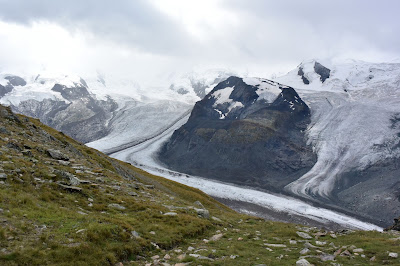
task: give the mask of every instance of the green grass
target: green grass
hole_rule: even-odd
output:
[[[295,232],[300,230],[296,225],[269,221],[236,213],[197,189],[150,174],[129,164],[108,157],[95,150],[85,146],[35,120],[19,116],[22,124],[0,117],[0,126],[6,128],[11,134],[0,135],[0,166],[9,177],[0,188],[0,265],[112,265],[121,261],[126,265],[143,265],[152,261],[151,257],[157,255],[162,260],[166,253],[171,257],[167,263],[191,262],[195,265],[253,265],[257,264],[278,265],[295,265],[304,246],[300,241],[295,245],[289,245],[289,239],[301,240]],[[340,235],[335,239],[328,235],[318,240],[329,242],[326,246],[312,250],[306,255],[319,256],[319,251],[331,254],[341,247],[354,245],[364,249],[365,259],[355,255],[351,258],[337,256],[335,262],[345,265],[367,265],[400,264],[399,259],[388,258],[387,251],[400,253],[400,240],[392,240],[397,237],[387,233],[357,231],[348,235]],[[69,182],[57,173],[57,171],[69,172],[94,184],[81,184],[82,193],[70,192],[61,188],[56,182]],[[67,167],[50,158],[45,151],[50,148],[61,150],[73,160]],[[195,201],[200,201],[210,212],[211,216],[218,217],[222,221],[200,218],[193,208]],[[32,157],[22,155],[18,150],[4,148],[9,141],[31,147]],[[163,215],[171,205],[181,208],[173,210],[179,215],[172,217]],[[89,172],[75,174],[74,164],[84,165]],[[269,252],[265,243],[287,245],[287,248],[273,248]],[[316,265],[330,265],[330,262],[322,262],[317,258],[306,258]],[[200,260],[190,256],[192,252],[215,260]],[[204,241],[221,232],[224,236],[218,241]],[[124,210],[112,208],[108,204],[118,204],[124,206]],[[136,231],[141,238],[133,237],[131,231]],[[32,137],[28,138],[21,134],[22,130]],[[135,192],[139,196],[130,196],[128,192]],[[144,185],[155,185],[153,190]],[[376,261],[368,261],[375,255]],[[193,251],[188,251],[188,247],[194,247]],[[185,258],[177,257],[185,253]],[[315,244],[315,238],[309,242]],[[331,242],[336,248],[329,246]],[[231,255],[239,256],[231,259]]]

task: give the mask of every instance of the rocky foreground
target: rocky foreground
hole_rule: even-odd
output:
[[[10,109],[0,105],[0,265],[246,265],[365,265],[400,264],[400,234],[395,231],[381,232],[351,231],[347,230],[329,231],[322,229],[268,221],[234,212],[198,190],[147,173],[130,165],[110,158],[71,139],[63,134],[43,125],[37,120],[13,114]]]

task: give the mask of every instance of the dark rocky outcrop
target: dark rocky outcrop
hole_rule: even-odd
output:
[[[385,231],[393,230],[398,231],[400,231],[400,217],[396,218],[395,217],[393,225],[389,226],[390,227],[385,228]]]
[[[305,142],[304,131],[310,121],[310,112],[308,107],[300,98],[293,88],[280,85],[268,80],[260,80],[260,84],[254,86],[246,84],[241,78],[231,77],[216,86],[209,94],[195,105],[188,122],[175,132],[159,153],[159,159],[169,167],[175,170],[186,173],[239,184],[279,191],[284,186],[299,177],[311,168],[317,159]],[[258,95],[257,90],[267,84],[281,90],[274,101],[269,102]],[[233,88],[229,96],[229,101],[221,103],[217,101],[215,95],[227,88]]]
[[[13,87],[8,86],[4,86],[0,84],[0,98],[7,94],[8,93],[12,91]]]
[[[24,86],[26,85],[26,81],[22,78],[17,76],[6,76],[4,79],[8,80],[7,84],[4,86],[0,84],[0,98],[12,91],[15,86]]]
[[[330,76],[330,74],[331,70],[327,68],[318,62],[315,61],[314,64],[314,69],[315,73],[319,75],[320,77],[321,82],[324,83]],[[310,82],[309,78],[307,78],[303,68],[303,65],[300,65],[298,68],[297,76],[298,74],[302,79],[303,83],[307,85],[311,83]]]
[[[322,83],[327,79],[330,77],[330,72],[331,70],[327,68],[318,62],[315,62],[314,66],[314,70],[319,76],[320,74],[320,79]]]
[[[310,83],[309,81],[305,76],[305,74],[302,67],[299,67],[298,73],[299,77],[300,75],[302,79],[304,84],[308,85]]]
[[[18,76],[8,76],[4,78],[7,80],[8,80],[10,85],[15,86],[25,86],[27,84],[25,80],[22,78]]]
[[[90,95],[86,87],[82,84],[76,84],[76,85],[72,87],[68,87],[64,85],[57,84],[56,83],[52,89],[52,90],[61,93],[62,97],[70,101],[76,100],[80,99],[84,97],[89,97]]]

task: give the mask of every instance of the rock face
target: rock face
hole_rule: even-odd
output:
[[[314,67],[315,72],[320,75],[320,79],[322,83],[327,79],[330,77],[330,69],[327,68],[318,62],[315,62]]]
[[[12,109],[16,112],[33,117],[38,118],[44,123],[52,127],[65,133],[75,139],[84,143],[98,139],[105,136],[110,132],[106,122],[112,118],[112,112],[116,110],[118,106],[116,102],[109,97],[105,100],[99,100],[93,95],[89,93],[87,85],[82,78],[79,83],[75,83],[72,85],[55,84],[51,90],[61,94],[62,99],[44,99],[40,101],[33,99],[29,99],[22,101],[17,105],[11,105]]]
[[[394,224],[393,225],[386,228],[385,227],[385,231],[393,230],[400,231],[400,216],[399,218],[395,218],[394,220]]]
[[[320,80],[323,84],[330,76],[330,74],[331,70],[324,66],[320,63],[315,61],[314,64],[313,68],[315,73],[320,76],[319,77]],[[304,70],[303,66],[299,66],[298,69],[297,75],[299,75],[305,85],[309,85],[310,83],[309,77],[307,77],[307,75]]]
[[[176,131],[160,152],[159,159],[171,168],[186,173],[244,185],[248,185],[273,190],[279,190],[292,181],[298,178],[312,167],[317,158],[305,142],[304,131],[310,121],[310,112],[308,107],[300,98],[294,89],[268,80],[252,78],[241,78],[232,76],[220,83],[204,98],[195,105],[188,122]]]
[[[307,85],[310,83],[309,81],[305,76],[305,74],[302,67],[299,67],[298,74],[300,76],[301,76],[303,83]]]
[[[26,81],[20,77],[16,76],[7,76],[3,78],[6,80],[8,80],[7,84],[4,86],[0,84],[0,98],[2,97],[6,94],[12,91],[15,86],[24,86],[26,85]]]

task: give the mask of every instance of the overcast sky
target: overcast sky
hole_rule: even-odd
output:
[[[318,0],[281,0],[277,1],[261,0],[126,0],[0,0],[0,71],[20,70],[31,71],[47,70],[73,72],[99,71],[103,73],[118,73],[139,81],[153,79],[171,72],[182,72],[208,68],[224,68],[266,77],[274,73],[289,71],[304,60],[314,58],[351,58],[369,61],[398,61],[400,57],[400,24],[398,16],[400,1],[394,0],[353,0],[322,1]]]

